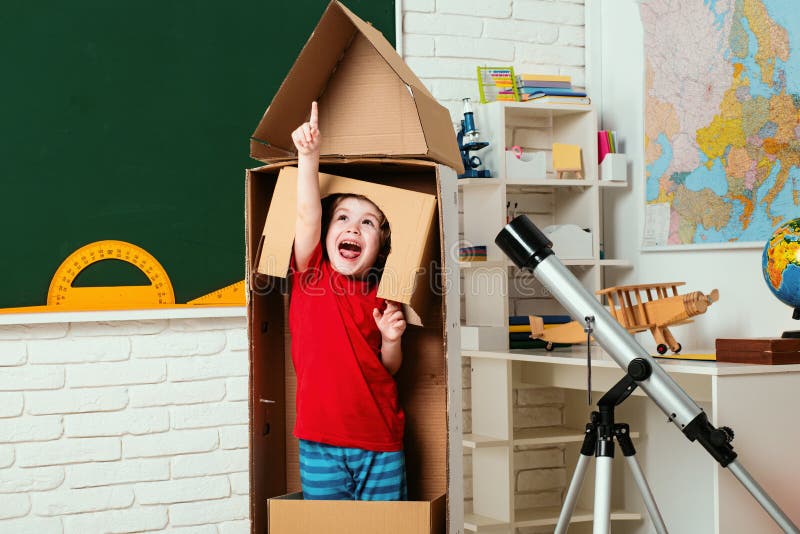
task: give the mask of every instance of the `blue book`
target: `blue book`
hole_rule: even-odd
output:
[[[565,96],[584,97],[588,95],[585,91],[577,91],[570,89],[557,88],[539,87],[524,87],[519,89],[519,92],[526,95],[530,95],[531,97],[551,95],[556,96]]]
[[[542,315],[542,317],[544,324],[564,324],[569,322],[572,320],[570,316],[566,315]],[[528,316],[509,316],[509,325],[512,326],[526,325],[530,324]]]

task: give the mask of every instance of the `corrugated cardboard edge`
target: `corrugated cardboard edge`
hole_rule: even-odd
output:
[[[442,286],[445,292],[443,296],[441,312],[442,318],[447,398],[447,456],[446,460],[447,496],[442,513],[446,514],[447,531],[452,532],[463,528],[464,512],[464,493],[463,476],[462,365],[460,331],[460,276],[454,251],[457,246],[459,233],[458,210],[458,186],[454,170],[441,164],[437,170],[437,187],[440,199],[438,216],[441,239],[440,259],[442,268]]]

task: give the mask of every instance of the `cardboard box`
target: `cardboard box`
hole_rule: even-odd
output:
[[[291,534],[325,533],[333,534],[439,534],[444,524],[445,506],[445,495],[430,501],[378,502],[355,502],[345,507],[334,501],[302,501],[302,493],[296,493],[269,500],[270,531]],[[333,516],[336,520],[330,521]]]
[[[394,520],[411,513],[429,516],[430,524],[418,532],[460,531],[463,527],[463,500],[461,406],[461,365],[458,324],[459,309],[458,280],[455,254],[458,232],[456,171],[463,170],[451,118],[378,31],[336,2],[331,2],[251,137],[250,156],[268,165],[246,172],[246,232],[250,369],[250,471],[252,533],[270,532],[267,500],[300,490],[297,441],[293,436],[296,380],[291,362],[286,279],[258,273],[257,262],[272,245],[263,235],[267,214],[280,193],[278,177],[283,168],[297,163],[290,132],[308,118],[312,101],[318,100],[322,138],[320,172],[372,184],[383,184],[430,196],[435,202],[431,221],[416,221],[414,228],[431,228],[426,238],[417,235],[430,259],[436,260],[433,270],[428,265],[422,278],[416,275],[411,293],[389,291],[386,295],[408,303],[424,326],[409,326],[403,336],[404,362],[396,377],[406,420],[404,445],[409,499],[416,502],[365,503],[352,501],[318,502],[289,499],[274,499],[270,508],[277,522],[280,509],[289,510],[287,529],[301,520],[319,520],[320,528],[283,531],[275,524],[276,532],[337,532],[369,532],[364,523],[345,524],[345,518],[368,520],[363,506],[373,506],[376,516]],[[391,200],[387,209],[395,213],[400,197]],[[388,212],[394,238],[397,226]],[[445,513],[437,511],[444,501]]]
[[[401,402],[406,414],[405,442],[409,498],[428,508],[430,517],[437,521],[436,501],[446,494],[447,523],[452,531],[463,526],[463,494],[460,408],[461,404],[461,368],[458,325],[459,299],[454,254],[444,254],[457,249],[457,227],[456,176],[452,169],[423,160],[360,160],[321,161],[320,172],[374,183],[381,182],[436,198],[436,205],[427,247],[434,252],[435,268],[416,289],[426,291],[424,308],[419,310],[425,326],[409,326],[403,337],[404,363],[396,376]],[[250,361],[250,409],[251,503],[252,533],[268,533],[267,500],[300,490],[297,441],[294,437],[296,379],[291,361],[288,325],[288,299],[285,280],[257,273],[256,268],[267,214],[273,202],[281,170],[294,162],[280,162],[247,171],[246,183],[246,238],[248,274],[248,326]],[[364,503],[337,500],[324,509],[312,501],[299,501],[287,505],[302,507],[302,512],[289,508],[292,518],[311,516],[328,509],[323,520],[329,525],[336,525]],[[394,502],[388,517],[407,513],[406,503]],[[442,533],[446,526],[440,522],[432,525]],[[277,530],[271,534],[297,531]],[[356,527],[347,532],[363,532]]]
[[[319,104],[319,124],[322,135],[321,156],[379,156],[424,158],[447,165],[460,173],[464,172],[451,118],[447,109],[441,106],[379,31],[355,15],[340,3],[335,1],[330,3],[275,96],[251,138],[251,156],[260,161],[271,162],[290,160],[296,157],[290,133],[309,117],[311,101],[317,100]]]
[[[407,322],[414,325],[422,325],[421,311],[425,308],[429,288],[425,287],[433,258],[440,256],[433,248],[433,241],[429,238],[434,231],[433,222],[436,205],[436,197],[430,194],[328,174],[320,173],[320,194],[322,198],[339,193],[352,193],[366,196],[382,210],[389,222],[391,230],[391,251],[387,259],[377,293],[378,297],[403,303]],[[280,172],[262,233],[262,246],[257,258],[256,273],[283,278],[287,276],[295,234],[297,174],[297,167],[283,167]]]

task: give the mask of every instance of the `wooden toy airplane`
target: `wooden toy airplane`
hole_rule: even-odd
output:
[[[682,282],[643,284],[610,287],[596,292],[607,297],[609,313],[632,334],[649,330],[657,343],[657,352],[664,355],[668,349],[677,354],[683,349],[670,332],[669,327],[691,322],[691,317],[704,313],[710,305],[718,300],[720,294],[716,288],[707,295],[699,291],[678,295],[677,287],[686,284]],[[545,329],[541,317],[530,316],[531,338],[547,341],[546,350],[552,350],[554,343],[579,343],[587,340],[583,325],[576,321]]]

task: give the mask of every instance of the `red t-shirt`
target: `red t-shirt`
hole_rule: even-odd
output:
[[[385,302],[376,296],[378,285],[349,278],[335,271],[329,261],[322,257],[322,248],[318,243],[304,272],[297,272],[293,256],[292,261],[289,321],[293,362],[297,377],[295,436],[302,439],[343,447],[353,447],[371,451],[390,452],[402,450],[404,414],[399,404],[396,382],[380,361],[381,335],[372,315],[374,307],[383,310]]]

